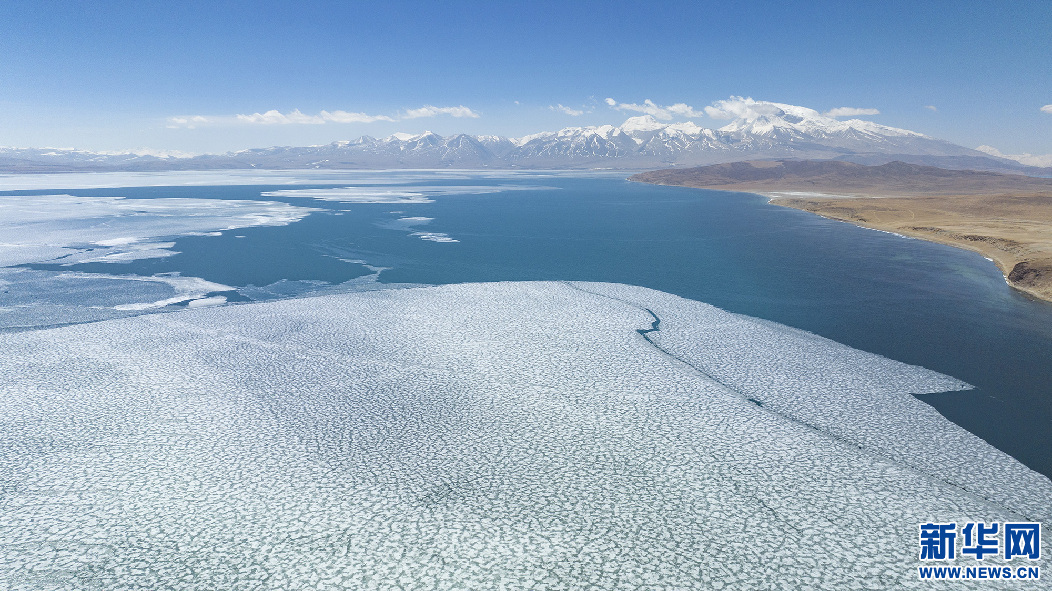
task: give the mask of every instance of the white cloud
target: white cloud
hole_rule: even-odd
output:
[[[690,106],[684,103],[679,103],[666,106],[662,106],[655,104],[651,99],[645,99],[643,104],[627,103],[619,103],[612,98],[606,98],[605,101],[607,105],[617,110],[638,112],[650,115],[658,119],[669,120],[678,116],[683,117],[700,117],[704,115],[701,111],[697,111]]]
[[[338,110],[330,112],[322,110],[320,116],[328,122],[341,123],[370,123],[376,121],[395,121],[391,117],[380,115],[374,116],[361,113]]]
[[[993,156],[1013,160],[1022,164],[1030,166],[1045,167],[1052,167],[1052,154],[1036,155],[1027,153],[1021,154],[1006,154],[991,146],[985,145],[977,146],[976,150]]]
[[[932,105],[927,105],[923,107],[934,112],[937,112],[938,110],[936,106]]]
[[[278,124],[282,125],[289,124],[324,124],[326,120],[319,115],[312,116],[304,114],[297,109],[285,114],[275,110],[270,110],[264,113],[254,113],[250,115],[239,114],[235,116],[238,122],[253,124],[273,125]]]
[[[1041,107],[1040,110],[1041,112],[1046,113],[1052,114],[1052,104],[1048,104]]]
[[[549,109],[560,112],[572,116],[579,116],[585,113],[583,110],[579,110],[568,107],[561,104],[558,104],[553,106],[549,106]]]
[[[714,102],[712,106],[707,106],[703,109],[707,115],[714,119],[735,119],[739,118],[754,119],[761,116],[777,116],[783,111],[775,104],[764,101],[757,101],[749,97],[732,96],[731,98]]]
[[[210,118],[202,116],[186,116],[182,117],[172,117],[168,118],[167,125],[168,128],[184,128],[193,129],[200,125],[204,125],[210,123]]]
[[[276,110],[231,116],[204,116],[198,115],[168,117],[166,127],[174,129],[182,128],[193,129],[202,126],[245,125],[320,125],[330,123],[370,123],[378,121],[392,122],[409,119],[447,115],[460,118],[464,117],[479,118],[478,114],[463,105],[454,107],[436,107],[429,104],[417,109],[410,109],[397,116],[377,115],[339,110],[330,111],[324,110],[315,115],[306,114],[297,109],[284,113]]]
[[[426,117],[433,117],[439,115],[449,115],[456,118],[478,118],[479,114],[476,113],[469,108],[462,105],[455,107],[438,107],[427,105],[418,109],[409,109],[398,119],[410,119]]]
[[[673,114],[685,117],[701,117],[705,114],[701,111],[696,111],[690,106],[683,103],[678,103],[664,107]]]
[[[824,115],[828,117],[862,116],[869,115],[876,115],[880,114],[880,110],[872,108],[838,107],[827,111]]]

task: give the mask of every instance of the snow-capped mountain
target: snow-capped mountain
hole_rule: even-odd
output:
[[[852,160],[869,164],[895,159],[957,168],[1022,169],[1021,164],[913,132],[858,119],[840,120],[805,107],[746,99],[733,103],[733,109],[713,112],[730,120],[718,129],[704,128],[692,122],[664,123],[649,115],[631,117],[618,126],[571,127],[514,138],[486,135],[395,134],[381,139],[365,136],[353,141],[340,141],[318,146],[253,149],[218,155],[182,157],[144,153],[106,154],[69,150],[0,148],[0,171],[226,169],[230,168],[491,168],[646,168],[699,165],[750,159],[783,158]]]

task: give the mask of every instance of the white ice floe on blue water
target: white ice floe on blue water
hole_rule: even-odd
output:
[[[49,326],[96,321],[160,310],[168,306],[186,305],[194,307],[206,304],[211,305],[226,301],[226,297],[219,293],[230,291],[235,288],[194,277],[185,277],[172,273],[145,276],[130,274],[79,273],[64,271],[45,271],[17,268],[0,268],[0,332],[24,330]]]
[[[434,218],[419,216],[401,217],[393,220],[389,220],[378,224],[381,227],[387,229],[407,231],[410,235],[426,241],[442,243],[455,243],[460,241],[452,237],[448,233],[440,232],[429,232],[420,230],[411,231],[418,227],[426,225],[433,221]]]
[[[435,218],[424,217],[420,216],[416,216],[414,217],[406,217],[398,218],[397,222],[402,222],[408,225],[413,225],[429,223],[431,221]]]
[[[287,189],[262,192],[261,197],[287,197],[305,198],[346,203],[373,203],[406,204],[434,203],[427,193],[419,191],[411,191],[401,187],[392,189],[381,187],[344,187],[342,188],[305,189]]]
[[[322,184],[354,184],[385,185],[457,180],[492,179],[521,180],[535,178],[539,179],[563,176],[611,177],[625,177],[625,172],[617,170],[612,171],[494,170],[365,170],[247,170],[194,171],[45,173],[0,174],[0,191],[109,188],[172,186],[205,186],[256,185],[260,186]]]
[[[908,394],[968,387],[951,377],[863,352],[806,333],[647,289],[605,284],[493,283],[359,292],[148,315],[0,336],[0,587],[11,589],[773,589],[930,588],[918,578],[918,524],[931,521],[1051,521],[1052,483],[939,416]],[[944,471],[953,454],[976,458],[976,472]],[[953,588],[982,588],[986,582],[961,581]],[[1048,566],[1047,556],[1026,566]]]
[[[215,292],[234,291],[234,287],[216,283],[195,277],[183,277],[174,273],[150,276],[146,277],[133,275],[120,276],[90,273],[63,273],[62,277],[87,279],[91,280],[106,279],[153,283],[160,283],[171,287],[174,294],[167,298],[151,301],[127,303],[115,305],[113,309],[133,311],[156,309],[174,304],[185,303],[192,307],[222,303],[226,301],[225,296],[209,296]]]
[[[196,235],[213,235],[218,231],[257,226],[280,226],[295,222],[317,210],[273,201],[228,200],[195,198],[128,199],[121,197],[104,197],[61,195],[0,196],[0,267],[49,261],[84,262],[103,260],[132,260],[149,256],[165,256],[170,246],[157,242],[156,238]]]
[[[126,263],[142,259],[169,257],[176,254],[174,241],[163,239],[185,236],[221,237],[223,231],[239,228],[288,225],[318,210],[270,201],[228,200],[192,198],[130,199],[119,197],[56,195],[0,196],[0,279],[9,285],[0,294],[0,331],[97,320],[206,299],[211,305],[226,299],[214,292],[235,289],[196,278],[169,274],[146,277],[125,274],[79,273],[21,268],[16,266],[37,263],[69,266],[86,263]]]
[[[291,197],[350,203],[416,204],[433,203],[435,197],[456,195],[485,194],[525,190],[549,190],[553,187],[545,187],[522,185],[475,185],[453,186],[444,185],[424,186],[410,185],[406,186],[352,186],[333,188],[287,189],[261,192],[261,197]]]
[[[450,237],[447,233],[433,232],[414,232],[409,235],[418,237],[422,240],[441,243],[455,243],[460,240]]]
[[[406,231],[410,231],[420,226],[429,224],[435,218],[420,216],[408,216],[394,219],[386,220],[377,223],[378,226],[386,229]]]
[[[167,186],[199,186],[295,184],[309,181],[302,173],[290,171],[224,170],[220,171],[119,172],[51,173],[0,174],[0,191],[71,189],[113,188]]]

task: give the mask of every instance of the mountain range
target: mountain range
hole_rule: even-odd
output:
[[[398,133],[385,138],[361,137],[356,140],[304,147],[283,146],[180,158],[148,153],[105,153],[66,149],[0,148],[0,172],[129,171],[248,169],[478,168],[627,169],[683,167],[736,161],[773,158],[842,160],[870,165],[898,161],[952,168],[1038,173],[1049,172],[918,133],[858,119],[842,120],[823,115],[813,109],[780,103],[762,102],[718,129],[703,128],[691,122],[664,123],[649,115],[631,117],[619,126],[572,127],[514,138],[500,136],[459,134],[443,136],[430,132],[414,135]]]

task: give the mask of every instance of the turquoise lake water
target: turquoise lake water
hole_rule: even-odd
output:
[[[288,226],[240,228],[219,235],[174,238],[178,255],[119,264],[27,265],[35,269],[147,275],[172,272],[242,288],[232,301],[277,297],[245,286],[272,286],[271,294],[297,294],[311,285],[288,280],[340,283],[372,273],[369,267],[383,267],[380,283],[449,283],[508,280],[581,280],[615,282],[645,286],[804,329],[860,349],[948,374],[976,385],[976,390],[922,396],[945,416],[1041,473],[1052,476],[1052,305],[1030,300],[1008,287],[994,264],[974,253],[861,228],[769,204],[757,195],[636,184],[613,176],[553,176],[406,180],[407,185],[505,185],[514,189],[495,193],[439,195],[430,203],[342,203],[298,197],[261,197],[261,193],[289,188],[285,186],[212,186],[61,190],[69,194],[143,198],[172,197],[270,200],[323,209]],[[456,242],[425,240],[417,232]],[[347,186],[329,183],[295,188]],[[24,191],[19,194],[47,194],[59,191]]]

